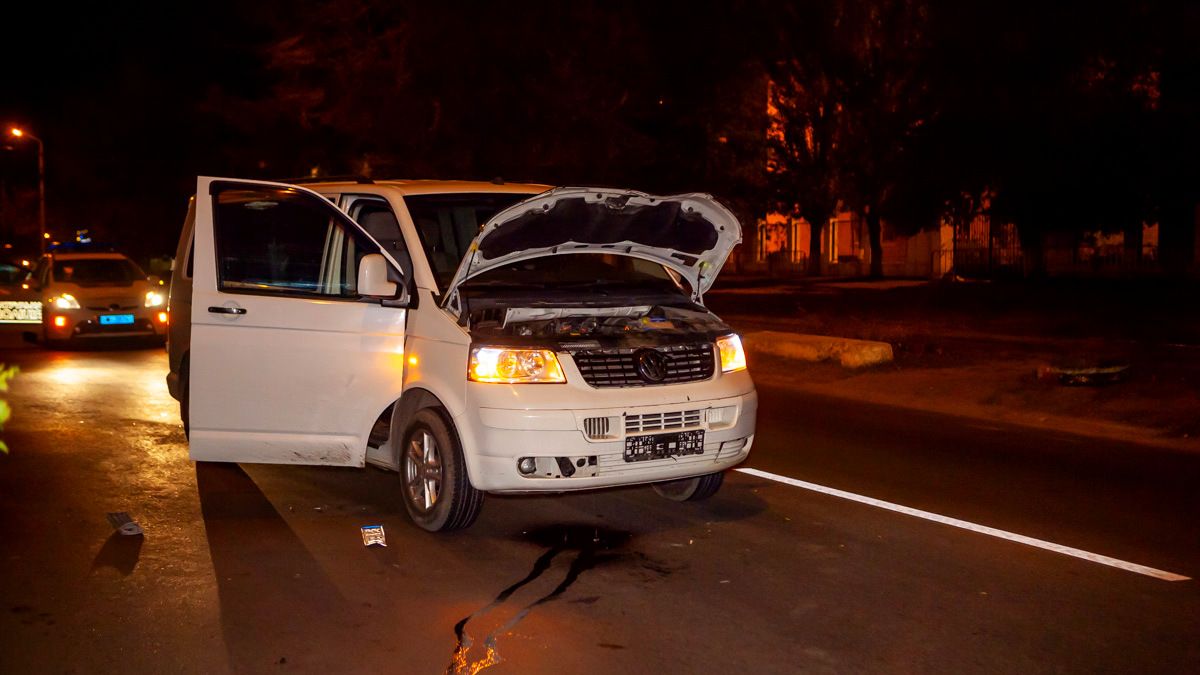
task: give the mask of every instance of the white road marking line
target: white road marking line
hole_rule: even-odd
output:
[[[1023,544],[1167,581],[1188,581],[1189,577],[1034,538],[982,525],[873,498],[751,468],[739,468],[735,471],[876,507]]]

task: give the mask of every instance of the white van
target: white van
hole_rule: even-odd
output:
[[[703,499],[718,491],[724,471],[746,459],[754,437],[757,398],[739,338],[701,302],[742,232],[733,214],[706,194],[655,196],[623,190],[464,182],[348,180],[303,185],[201,177],[180,239],[169,300],[170,392],[179,400],[192,460],[361,466],[368,463],[398,471],[407,509],[416,524],[431,531],[466,527],[476,519],[485,493],[556,492],[646,483],[671,500]]]

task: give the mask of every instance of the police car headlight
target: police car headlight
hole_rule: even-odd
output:
[[[144,303],[144,307],[161,307],[165,302],[165,294],[155,291],[149,291],[145,294]]]
[[[80,305],[75,297],[66,293],[64,293],[50,299],[50,304],[59,309],[79,309]]]

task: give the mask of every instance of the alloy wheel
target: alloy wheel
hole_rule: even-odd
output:
[[[411,437],[406,453],[406,459],[404,463],[405,483],[408,499],[419,511],[428,512],[436,505],[442,490],[442,464],[440,451],[433,435],[427,429],[419,429]]]

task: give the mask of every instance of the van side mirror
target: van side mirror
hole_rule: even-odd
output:
[[[384,256],[378,253],[364,255],[358,264],[357,287],[359,295],[391,299],[395,297],[397,292],[397,284],[389,280],[389,266]]]

